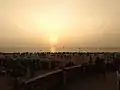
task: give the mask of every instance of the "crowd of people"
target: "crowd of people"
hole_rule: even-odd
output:
[[[40,70],[43,69],[41,70],[48,69],[53,69],[53,70],[57,68],[57,69],[62,68],[63,62],[59,60],[56,60],[55,57],[60,57],[62,61],[63,58],[67,60],[66,61],[68,60],[68,61],[68,63],[64,62],[66,65],[67,66],[69,62],[72,62],[70,61],[69,61],[70,59],[70,57],[69,56],[61,55],[60,54],[56,55],[52,53],[30,53],[26,52],[28,53],[1,53],[0,56],[0,73],[5,73],[9,74],[14,77],[23,76],[25,76],[27,73],[28,72],[30,73],[30,77],[33,77],[34,76],[34,72],[38,71],[36,70]],[[68,59],[69,58],[69,60]]]
[[[90,72],[93,71],[93,69],[90,68],[94,65],[95,69],[94,70],[94,72],[98,73],[102,73],[105,76],[106,69],[111,69],[117,70],[119,68],[120,64],[119,57],[119,53],[91,53],[73,52],[59,52],[53,53],[49,52],[33,53],[26,52],[24,53],[0,53],[0,75],[8,75],[15,78],[22,77],[26,77],[30,78],[34,77],[34,74],[39,71],[44,70],[48,70],[63,69],[65,67],[69,67],[75,65],[83,64],[88,63],[89,65],[89,70]]]
[[[0,53],[0,73],[8,73],[13,76],[16,77],[20,76],[24,76],[29,72],[31,76],[30,77],[34,76],[34,72],[38,71],[36,70],[47,69],[59,69],[65,67],[67,67],[73,65],[81,64],[87,62],[88,62],[92,64],[92,63],[96,63],[97,68],[101,68],[100,66],[104,64],[104,61],[108,63],[109,62],[113,60],[114,57],[115,59],[115,54],[111,53],[113,54],[99,53],[87,53],[73,52],[75,53],[69,52],[64,52],[52,53],[48,52],[36,53],[31,53],[27,52],[25,53]],[[113,62],[116,64],[116,67],[120,65],[117,64],[119,64],[117,60],[115,61],[117,62]],[[84,58],[81,58],[82,57]],[[86,58],[87,57],[89,58]],[[81,59],[83,60],[80,60]]]

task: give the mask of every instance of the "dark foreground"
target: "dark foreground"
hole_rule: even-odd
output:
[[[114,73],[110,73],[112,72],[108,73],[107,74],[106,80],[102,75],[98,75],[96,76],[97,75],[94,76],[81,78],[80,80],[73,82],[75,83],[68,84],[64,87],[60,89],[63,90],[117,90],[116,78],[116,74]],[[0,77],[0,90],[12,90],[11,84],[13,83],[9,81],[11,81],[9,77],[9,79],[5,77]]]
[[[70,84],[60,90],[117,90],[117,89],[116,74],[114,73],[107,73],[107,75],[106,79],[102,77],[104,76],[100,75],[95,76],[91,77],[88,77],[77,81],[77,82]]]
[[[117,56],[113,54],[110,54],[110,57],[106,56],[109,54],[105,54],[105,56],[98,55],[100,54],[94,54],[96,55],[86,53],[84,54],[77,53],[75,57],[75,53],[66,55],[65,56],[63,52],[60,57],[60,54],[57,55],[54,53],[53,52],[52,59],[48,57],[49,55],[50,54],[45,55],[45,57],[42,53],[41,55],[37,54],[33,54],[33,55],[37,55],[36,58],[32,58],[34,57],[30,54],[32,56],[27,58],[26,56],[26,54],[17,54],[18,55],[16,56],[20,58],[15,58],[14,59],[7,56],[4,57],[4,55],[1,56],[1,62],[0,67],[1,65],[0,72],[1,70],[0,81],[0,90],[61,90],[59,89],[64,90],[116,90],[117,88],[116,78],[115,71],[119,68],[120,64],[120,56]],[[110,72],[106,74],[106,79],[102,76],[104,75],[100,75],[100,73],[104,73],[105,71]],[[58,60],[53,60],[56,58]],[[81,61],[86,61],[84,62],[80,62]],[[49,59],[44,59],[46,58],[48,58]],[[13,54],[12,54],[13,56],[15,55]],[[74,61],[75,59],[76,61],[76,62]],[[27,54],[28,55],[29,57],[29,54]]]

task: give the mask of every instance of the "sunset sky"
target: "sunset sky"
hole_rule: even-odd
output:
[[[0,51],[6,51],[4,52],[11,51],[38,51],[44,48],[47,50],[65,46],[66,47],[71,47],[75,48],[80,47],[119,47],[120,45],[120,0],[0,0]]]

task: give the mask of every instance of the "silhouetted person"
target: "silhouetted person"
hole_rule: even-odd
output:
[[[89,64],[92,64],[93,62],[91,55],[90,57]]]
[[[34,64],[34,60],[32,61],[30,61],[30,77],[33,77],[35,73],[34,70],[34,66],[35,68]]]
[[[91,74],[93,73],[93,61],[91,56],[90,57],[88,70],[90,75]]]
[[[104,59],[101,59],[101,72],[104,76],[106,79],[106,65]]]
[[[116,57],[118,58],[114,58],[116,59],[113,61],[115,71],[119,69],[120,63],[120,58]]]
[[[105,76],[103,77],[106,77],[106,69],[104,59],[100,59],[98,56],[95,62],[96,66],[96,71],[98,74],[102,74],[101,73]]]
[[[117,90],[120,90],[120,66],[116,72],[117,76]]]

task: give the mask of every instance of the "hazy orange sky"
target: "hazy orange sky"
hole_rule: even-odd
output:
[[[47,50],[51,48],[52,47],[64,47],[62,46],[69,47],[92,47],[119,47],[120,45],[119,38],[120,40],[120,0],[0,0],[0,51],[36,51],[42,49],[43,47],[47,48]]]

